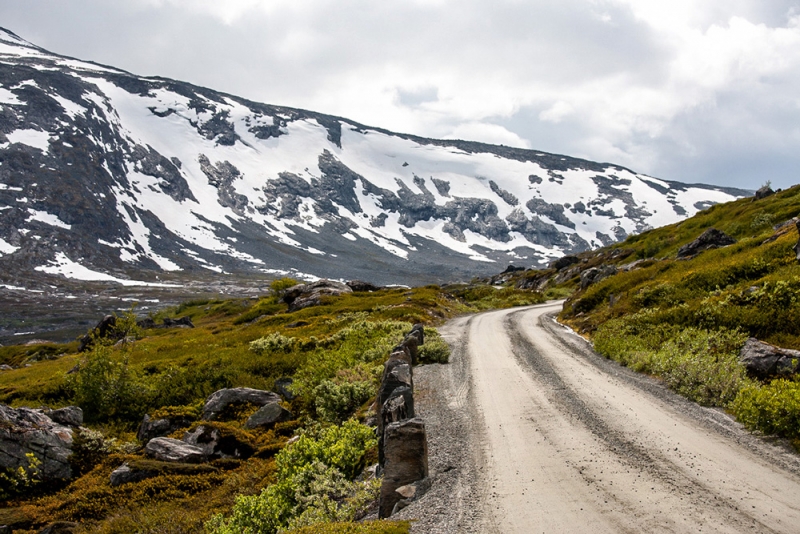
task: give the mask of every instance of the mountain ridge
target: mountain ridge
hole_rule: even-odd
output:
[[[427,283],[491,273],[511,262],[542,266],[558,256],[616,242],[634,233],[680,219],[710,205],[750,194],[745,190],[659,180],[620,166],[539,151],[461,140],[439,140],[367,126],[348,119],[300,109],[260,103],[169,78],[139,76],[117,68],[53,54],[4,29],[0,32],[0,144],[0,207],[7,222],[0,227],[0,265],[17,279],[45,275],[111,281],[152,278],[170,272],[262,273],[268,276],[367,278],[378,283]]]

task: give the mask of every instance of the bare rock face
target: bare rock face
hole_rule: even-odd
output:
[[[579,258],[571,255],[567,255],[555,260],[549,264],[549,267],[554,269],[560,271],[565,268],[580,262]]]
[[[723,232],[713,228],[709,228],[695,240],[681,247],[677,254],[677,259],[688,259],[704,251],[730,245],[736,243],[736,240]]]
[[[278,422],[287,421],[292,419],[292,413],[281,406],[277,402],[265,405],[249,417],[245,424],[245,428],[250,429],[260,427],[268,427]]]
[[[70,406],[54,410],[45,410],[43,413],[56,423],[66,426],[73,427],[80,427],[83,423],[83,412],[81,408],[76,406]]]
[[[352,293],[353,289],[346,284],[331,280],[324,279],[310,284],[299,284],[287,289],[282,298],[283,301],[289,305],[289,311],[293,311],[320,304],[322,297],[329,296],[338,296],[347,293]]]
[[[4,405],[0,405],[0,467],[9,469],[26,468],[30,465],[26,453],[33,453],[41,462],[40,471],[43,479],[71,479],[71,468],[68,458],[72,452],[73,434],[72,429],[55,422],[40,411],[26,408],[13,409]]]
[[[280,396],[273,392],[248,388],[231,388],[217,391],[208,397],[204,406],[202,420],[214,420],[228,405],[249,403],[254,405],[261,406],[272,403],[276,403],[280,401]]]
[[[149,456],[161,461],[170,462],[198,463],[205,459],[204,450],[197,446],[189,444],[179,440],[163,437],[157,437],[149,441],[145,447],[145,453]]]
[[[382,287],[371,284],[371,283],[359,280],[346,281],[346,285],[351,288],[355,292],[370,292],[379,290]]]
[[[739,352],[739,361],[744,365],[751,376],[761,379],[777,377],[789,377],[800,371],[800,351],[780,348],[760,341],[754,338],[749,338]]]
[[[420,419],[415,418],[388,425],[384,433],[385,449],[384,478],[382,483],[379,506],[379,517],[385,518],[390,516],[395,506],[404,497],[395,490],[428,477],[427,449],[427,441],[424,422]]]

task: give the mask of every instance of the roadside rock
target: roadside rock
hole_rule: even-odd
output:
[[[29,463],[26,453],[33,453],[41,462],[40,471],[43,479],[71,479],[71,467],[68,459],[72,451],[73,436],[70,428],[56,423],[40,411],[26,408],[13,409],[4,405],[0,405],[0,467],[8,469],[27,468]]]
[[[384,478],[381,488],[379,507],[379,518],[385,518],[390,516],[395,506],[403,497],[397,489],[428,477],[427,446],[427,441],[424,422],[420,419],[416,418],[390,424],[386,427],[384,438],[385,448]]]
[[[617,273],[617,268],[613,265],[605,265],[601,267],[593,267],[586,270],[581,273],[580,280],[581,280],[580,287],[582,290],[587,288],[589,286]]]
[[[251,415],[245,423],[245,428],[250,429],[260,427],[267,427],[279,422],[291,420],[293,416],[291,412],[287,410],[276,402],[267,404]]]
[[[744,365],[751,376],[761,379],[776,377],[789,377],[800,371],[800,351],[780,348],[760,341],[750,337],[740,351],[738,359]]]
[[[401,497],[394,506],[391,515],[395,514],[425,494],[431,486],[432,482],[429,477],[411,484],[399,487],[395,490]]]
[[[347,293],[351,293],[354,291],[349,286],[341,282],[324,279],[310,284],[298,284],[286,290],[281,300],[289,305],[289,311],[293,311],[320,304],[322,297],[329,296],[338,296]]]
[[[181,428],[190,426],[193,421],[190,417],[184,416],[180,416],[165,418],[153,419],[146,413],[137,433],[137,440],[145,444],[151,439],[168,435]]]
[[[201,450],[203,455],[208,458],[249,458],[255,451],[252,445],[241,440],[231,434],[224,435],[219,429],[211,425],[201,425],[193,430],[184,434],[183,442]]]
[[[205,460],[205,455],[203,449],[176,439],[163,437],[158,437],[150,440],[145,447],[145,453],[150,456],[160,461],[175,462],[195,463]]]
[[[736,240],[723,232],[713,228],[709,228],[693,241],[683,246],[678,250],[677,259],[688,259],[704,251],[730,245],[736,243]]]
[[[231,388],[217,391],[208,397],[204,406],[202,420],[214,420],[228,405],[249,403],[258,406],[262,406],[280,401],[280,396],[273,392],[248,388]]]

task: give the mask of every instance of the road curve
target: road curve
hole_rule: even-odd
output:
[[[457,319],[442,329],[444,337],[455,346],[470,379],[469,392],[459,391],[474,408],[473,429],[482,452],[483,509],[488,531],[507,533],[730,532],[800,532],[800,463],[793,453],[749,435],[721,411],[699,407],[669,392],[656,381],[630,371],[593,353],[586,342],[552,320],[561,303],[491,312]],[[456,399],[455,403],[463,406],[465,399]]]

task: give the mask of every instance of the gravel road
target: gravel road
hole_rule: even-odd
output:
[[[584,340],[553,320],[562,303],[490,312],[454,319],[439,330],[454,349],[450,364],[424,366],[415,370],[416,405],[427,426],[432,487],[430,491],[395,517],[415,519],[413,532],[579,533],[628,532],[800,532],[800,458],[780,443],[770,443],[745,431],[722,411],[698,406],[672,393],[656,380],[632,372],[595,354]]]

